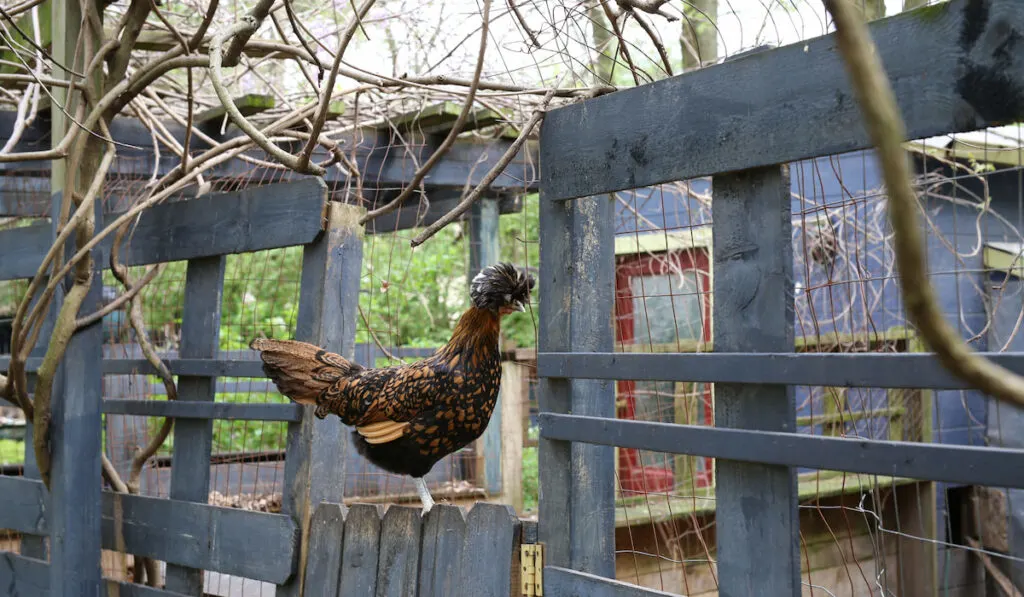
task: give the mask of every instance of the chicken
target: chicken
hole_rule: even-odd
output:
[[[536,280],[507,262],[485,268],[472,279],[470,293],[472,306],[461,316],[448,343],[426,359],[406,365],[369,369],[309,343],[291,340],[255,339],[249,347],[260,352],[264,371],[282,393],[297,403],[315,406],[315,415],[321,419],[332,413],[354,429],[351,436],[357,451],[375,465],[392,473],[413,477],[425,514],[434,504],[423,478],[437,462],[483,435],[497,402],[501,376],[499,337],[501,317],[516,311],[524,311]]]

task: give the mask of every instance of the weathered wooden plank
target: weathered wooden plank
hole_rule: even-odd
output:
[[[103,412],[109,414],[165,417],[169,416],[179,419],[208,419],[276,421],[299,422],[302,417],[302,408],[296,404],[271,404],[219,403],[215,402],[193,404],[184,402],[119,399],[105,399],[103,403]]]
[[[470,511],[467,520],[465,547],[463,548],[461,565],[462,577],[459,583],[458,595],[466,597],[504,597],[509,594],[511,583],[511,570],[513,559],[513,550],[517,542],[519,531],[519,520],[510,506],[478,502]]]
[[[13,228],[0,231],[0,255],[4,256],[0,266],[0,280],[6,280],[20,278],[29,278],[34,276],[44,256],[51,246],[52,237],[49,224],[37,224],[17,228]]]
[[[55,594],[89,597],[99,594],[101,577],[101,495],[102,487],[101,464],[102,438],[102,324],[97,322],[79,330],[71,336],[57,374],[62,382],[55,386],[51,401],[50,451],[52,459],[50,474],[50,538],[49,542],[51,587]],[[95,271],[87,294],[81,306],[81,312],[89,313],[99,308],[103,278]],[[97,264],[105,261],[103,251],[95,250],[92,256]],[[103,205],[97,201],[95,207],[97,217]]]
[[[278,583],[284,582],[292,573],[297,557],[297,528],[289,516],[140,496],[122,495],[121,499],[125,545],[128,552],[185,565],[198,566],[239,576]],[[45,491],[41,482],[17,477],[0,476],[0,495],[4,495],[4,503],[21,504],[16,508],[0,508],[0,526],[21,532],[49,532],[50,526],[46,516],[40,514],[46,505],[41,499]],[[113,493],[103,492],[103,549],[115,549],[113,511]],[[38,509],[30,508],[34,500],[39,505]]]
[[[221,320],[221,309],[226,260],[223,255],[189,260],[187,265],[180,354],[185,358],[212,358],[217,355]],[[170,491],[170,499],[204,503],[208,501],[210,478],[209,471],[212,446],[212,419],[187,418],[175,421]],[[178,381],[178,400],[184,406],[199,403],[212,404],[214,400],[216,377],[179,376]],[[166,572],[166,587],[171,590],[199,597],[203,590],[203,572],[201,568],[184,568],[169,563]]]
[[[498,200],[494,198],[484,198],[475,202],[470,211],[469,224],[470,242],[468,282],[483,268],[497,263],[500,257],[499,213]],[[499,404],[494,410],[482,436],[476,443],[478,448],[477,469],[482,475],[480,483],[490,495],[495,496],[501,492],[502,486],[501,466],[502,424],[502,409]]]
[[[712,326],[716,352],[782,352],[794,348],[793,255],[790,180],[787,167],[771,167],[713,178],[713,289],[715,300]],[[795,468],[719,460],[715,464],[716,512],[719,568],[730,572],[719,577],[723,594],[764,594],[801,596],[799,545],[798,490]],[[794,432],[797,423],[791,386],[715,384],[715,427]]]
[[[213,359],[191,359],[182,358],[164,360],[168,368],[174,375],[255,378],[265,377],[261,361],[243,360]],[[102,361],[103,374],[129,374],[133,373],[156,374],[153,368],[145,359],[111,359]]]
[[[121,252],[122,262],[128,265],[141,265],[263,250],[305,244],[313,240],[322,231],[327,189],[324,182],[317,178],[309,178],[293,182],[281,183],[154,206],[142,212],[127,245]],[[50,242],[50,224],[0,231],[0,249],[16,251],[17,259],[4,259],[0,264],[0,280],[30,277],[34,275]],[[111,234],[100,245],[107,256],[114,238]],[[107,214],[103,220],[104,224],[111,222],[120,214]],[[34,253],[19,247],[18,243],[25,243]],[[103,267],[109,267],[108,261],[102,260]]]
[[[448,597],[456,594],[463,578],[461,569],[462,557],[467,528],[467,520],[462,507],[438,504],[433,507],[424,518],[418,577],[418,597]]]
[[[614,349],[613,304],[615,293],[614,224],[614,201],[611,195],[574,200],[571,205],[575,212],[573,221],[572,276],[570,344],[573,351],[594,351],[609,352]],[[615,520],[614,503],[615,481],[614,448],[606,446],[573,445],[572,450],[572,484],[570,516],[571,568],[611,578],[615,576],[614,539]],[[607,380],[578,380],[570,381],[571,411],[577,415],[615,417],[615,385]]]
[[[381,534],[381,518],[384,509],[382,505],[364,504],[354,504],[348,510],[346,517],[341,568],[339,597],[351,595],[376,595],[378,563]]]
[[[569,339],[571,306],[572,226],[574,210],[570,202],[541,201],[539,208],[540,265],[537,284],[538,292],[539,328],[546,331],[538,336],[538,347],[541,352],[559,352],[572,350]],[[547,561],[560,566],[571,566],[570,544],[571,446],[568,442],[554,440],[542,436],[538,441],[538,466],[539,488],[538,510],[540,541],[545,543]],[[543,378],[538,380],[537,391],[540,412],[569,413],[571,404],[569,381],[564,379]]]
[[[358,221],[364,209],[332,202],[329,206],[327,231],[304,248],[296,339],[310,342],[348,358],[353,358],[358,307],[362,252],[363,228]],[[304,409],[302,421],[289,425],[285,471],[285,493],[281,510],[294,518],[301,529],[307,528],[314,506],[321,502],[340,501],[344,494],[346,455],[349,445],[348,432],[338,417],[316,418],[313,407],[307,405]],[[302,593],[306,553],[304,544],[299,566],[299,573],[279,594],[299,597]]]
[[[869,148],[870,142],[833,34],[793,44],[549,111],[543,123],[541,150],[546,198],[556,200],[640,187]],[[870,23],[870,29],[906,125],[909,140],[1011,123],[1024,118],[1024,63],[1002,50],[1016,32],[1024,29],[1024,7],[1016,0],[955,0]],[[624,112],[636,118],[622,119]]]
[[[383,518],[381,525],[376,597],[404,597],[415,594],[416,590],[422,526],[422,521],[419,509],[392,505],[387,510]]]
[[[5,588],[4,596],[15,597],[46,597],[50,594],[49,585],[49,565],[46,561],[8,552],[0,552],[0,586]],[[101,587],[101,593],[107,597],[188,597],[181,594],[167,590],[121,581],[105,580]]]
[[[321,503],[316,509],[310,522],[309,537],[309,554],[306,565],[305,584],[305,595],[312,597],[340,597],[340,578],[345,527],[345,507],[336,503]]]
[[[552,566],[545,566],[543,578],[544,582],[544,594],[559,597],[675,597],[670,593],[654,590],[569,569]]]
[[[1024,489],[1024,478],[1018,472],[1024,465],[1024,451],[998,448],[814,436],[803,434],[620,420],[547,413],[539,414],[541,436],[559,440],[602,444],[676,454],[684,454],[745,462],[826,470],[834,470],[963,484]]]
[[[273,95],[247,94],[232,100],[235,106],[243,116],[250,116],[274,108],[277,103]],[[214,132],[218,131],[228,111],[221,104],[201,112],[194,117],[195,124]]]

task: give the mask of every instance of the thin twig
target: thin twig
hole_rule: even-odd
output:
[[[376,0],[365,0],[357,10],[352,20],[346,28],[342,35],[335,59],[320,97],[319,107],[311,129],[310,138],[306,145],[298,157],[296,169],[302,172],[309,164],[309,160],[321,131],[325,123],[335,83],[343,56],[355,33],[360,26],[361,20],[374,4]]]
[[[251,123],[239,110],[234,104],[224,84],[221,71],[222,61],[222,47],[225,40],[230,37],[239,35],[247,31],[251,33],[257,28],[258,24],[253,16],[245,16],[243,20],[225,31],[215,36],[210,43],[210,50],[209,61],[211,80],[216,93],[232,122],[258,145],[283,164],[297,172],[321,176],[326,173],[320,166],[310,163],[300,169],[298,158],[285,151],[272,142]]]
[[[889,199],[888,210],[893,231],[893,244],[904,304],[909,318],[917,327],[944,367],[969,385],[1003,401],[1024,405],[1024,378],[980,356],[968,347],[944,318],[928,276],[925,254],[926,250],[917,220],[921,207],[912,187],[908,161],[902,145],[907,133],[890,85],[873,42],[861,15],[849,0],[825,0],[825,4],[835,21],[837,44],[854,88],[869,134],[877,150]]]
[[[537,36],[528,25],[515,0],[506,0],[510,10],[529,39],[534,48],[540,48],[541,44]]]
[[[494,180],[502,173],[504,169],[514,158],[533,130],[542,119],[546,108],[555,94],[551,92],[544,99],[539,107],[524,126],[520,134],[502,156],[496,165],[492,168],[478,185],[454,208],[428,227],[411,241],[411,246],[415,247],[420,245],[446,226],[457,219],[470,208],[483,194]]]
[[[107,304],[102,308],[91,314],[78,318],[75,323],[76,329],[80,329],[94,323],[119,308],[134,297],[160,274],[166,266],[166,262],[156,265],[150,266],[142,278],[123,293]]]
[[[445,138],[435,151],[415,173],[411,180],[397,197],[389,203],[382,207],[365,213],[360,219],[359,223],[363,224],[395,210],[409,197],[416,191],[420,184],[433,167],[445,155],[461,132],[474,102],[477,89],[482,72],[489,34],[489,28],[491,0],[484,0],[480,44],[474,77],[461,112]]]

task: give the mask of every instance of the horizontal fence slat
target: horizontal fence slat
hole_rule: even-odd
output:
[[[927,389],[964,389],[970,387],[949,373],[932,353],[694,353],[540,353],[537,357],[537,373],[539,377],[562,378],[675,381],[725,383]],[[1018,374],[1024,374],[1024,352],[980,353],[1003,367]]]
[[[543,438],[725,459],[737,461],[900,477],[996,487],[1024,488],[1024,451],[996,448],[814,436],[801,434],[733,429],[542,413],[539,416],[540,434]]]
[[[544,566],[543,587],[544,594],[559,597],[675,597],[673,594],[637,586],[569,569],[552,566]]]
[[[263,371],[261,361],[216,359],[184,358],[163,360],[173,375],[259,378],[267,377]],[[156,371],[146,359],[105,359],[103,363],[103,374],[131,374],[136,373],[156,375]],[[0,368],[4,363],[0,362]]]
[[[0,552],[0,587],[4,587],[8,595],[16,596],[46,597],[49,593],[49,564],[44,561],[8,552]],[[101,588],[105,597],[188,597],[183,594],[166,590],[122,581],[106,580]]]
[[[171,563],[274,583],[281,583],[288,579],[296,568],[298,531],[293,520],[288,516],[135,495],[120,495],[125,546],[129,553],[151,557]],[[4,496],[5,508],[0,509],[0,527],[26,533],[39,534],[48,532],[48,524],[41,512],[48,511],[48,497],[41,481],[15,477],[0,476],[0,495]],[[105,491],[103,495],[103,548],[116,549],[114,529],[114,493]],[[34,511],[24,505],[34,501],[38,509]],[[7,508],[6,504],[23,504],[18,508]]]
[[[208,402],[184,402],[159,400],[104,399],[102,407],[103,412],[107,414],[171,417],[190,419],[252,420],[297,422],[302,420],[302,408],[296,404],[259,404]]]
[[[141,265],[248,252],[310,243],[323,230],[323,215],[327,199],[327,185],[317,177],[299,181],[279,183],[154,206],[142,212],[120,257],[125,265]],[[51,243],[52,233],[50,223],[0,231],[0,251],[5,257],[0,264],[0,280],[30,277],[34,275]],[[108,256],[114,234],[110,234],[101,244],[104,254]],[[104,224],[110,223],[121,214],[106,214]]]
[[[543,198],[559,200],[599,194],[869,148],[871,144],[833,34],[771,50],[549,111],[543,120],[540,162],[544,170]],[[909,140],[1009,124],[1024,119],[1024,61],[1004,58],[1001,50],[1024,25],[1024,5],[1018,0],[955,0],[870,23],[870,30],[904,118]],[[973,5],[984,5],[984,10],[970,10]]]

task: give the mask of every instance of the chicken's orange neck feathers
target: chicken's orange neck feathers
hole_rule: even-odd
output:
[[[469,349],[474,350],[497,350],[500,330],[500,323],[499,316],[491,310],[470,307],[460,318],[450,340],[443,350],[447,352],[458,351]]]

